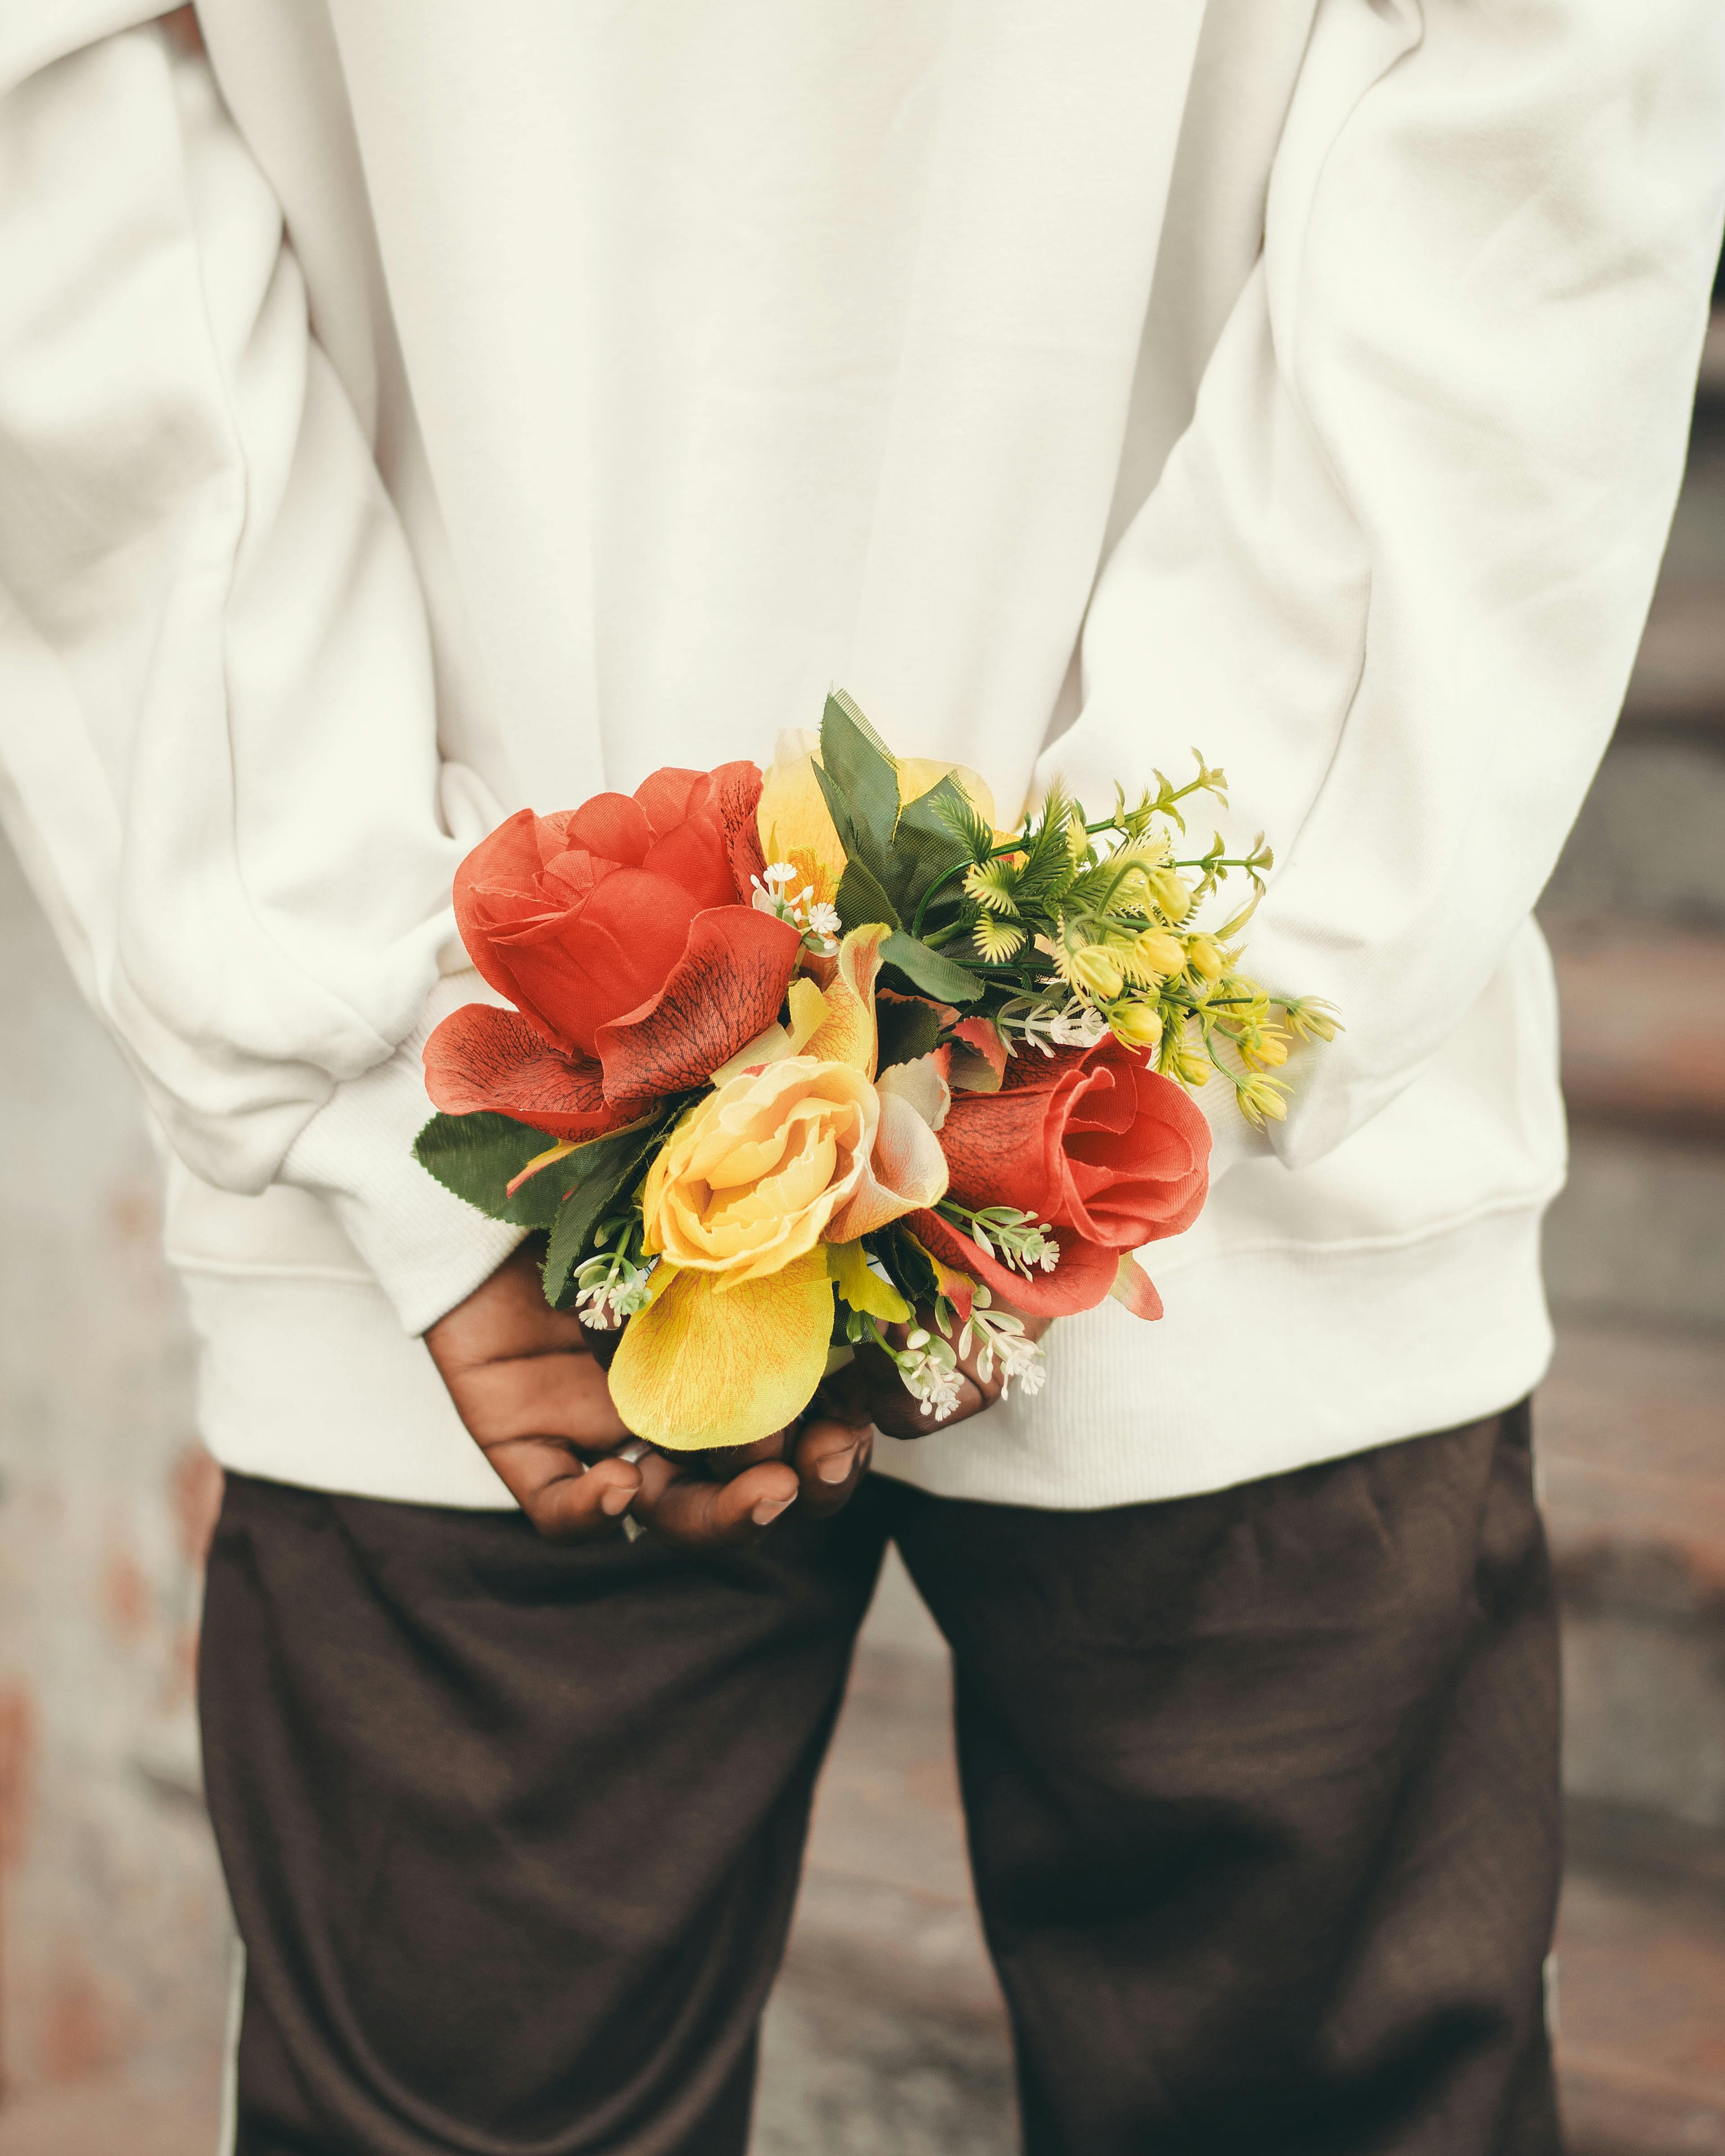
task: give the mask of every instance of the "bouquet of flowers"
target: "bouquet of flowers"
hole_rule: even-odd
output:
[[[1219,1076],[1253,1124],[1286,1112],[1281,1066],[1292,1039],[1330,1038],[1335,1015],[1318,1001],[1271,994],[1241,970],[1240,940],[1272,860],[1262,841],[1231,857],[1220,839],[1183,858],[1184,803],[1224,793],[1224,774],[1209,768],[1093,818],[1058,784],[1014,829],[999,829],[987,785],[965,768],[894,757],[850,698],[829,697],[819,734],[783,737],[776,765],[657,771],[630,796],[604,793],[571,812],[515,814],[466,857],[454,882],[456,921],[475,968],[513,1008],[468,1004],[435,1029],[424,1056],[434,1116],[415,1142],[422,1165],[483,1213],[545,1234],[544,1292],[597,1332],[623,1330],[609,1372],[614,1402],[629,1428],[667,1450],[742,1446],[796,1420],[827,1373],[865,1341],[889,1354],[915,1400],[937,1419],[954,1407],[961,1355],[1034,1390],[1043,1370],[1020,1318],[1080,1312],[1111,1295],[1147,1320],[1162,1306],[1133,1253],[1191,1224],[1206,1199],[1209,1129],[1189,1091]],[[1199,926],[1205,901],[1236,875],[1253,895],[1218,927]]]

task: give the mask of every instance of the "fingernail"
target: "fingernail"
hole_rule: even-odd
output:
[[[636,1490],[621,1487],[612,1487],[603,1491],[599,1501],[600,1509],[606,1516],[614,1517],[625,1512],[638,1493]]]
[[[793,1502],[789,1498],[781,1499],[764,1499],[758,1502],[752,1509],[751,1517],[755,1524],[765,1527]]]
[[[829,1455],[819,1463],[816,1471],[818,1478],[824,1483],[833,1485],[840,1484],[849,1478],[855,1467],[856,1455],[855,1450]]]

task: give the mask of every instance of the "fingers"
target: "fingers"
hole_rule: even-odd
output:
[[[879,1349],[867,1345],[858,1350],[858,1363],[863,1366],[876,1425],[882,1433],[900,1439],[917,1439],[976,1415],[998,1398],[998,1384],[987,1395],[971,1372],[961,1375],[957,1404],[942,1419],[921,1407],[903,1383],[896,1365]]]
[[[581,1353],[552,1353],[490,1363],[454,1373],[446,1379],[459,1413],[476,1440],[486,1449],[506,1440],[533,1437],[560,1439],[588,1451],[608,1450],[629,1435],[611,1399],[606,1373],[589,1357]]]
[[[824,1517],[838,1511],[849,1501],[869,1466],[872,1447],[872,1430],[868,1421],[857,1422],[838,1420],[816,1413],[797,1435],[793,1457],[803,1504],[814,1515]]]
[[[900,1438],[916,1439],[973,1417],[999,1401],[1004,1386],[1004,1375],[998,1358],[993,1358],[987,1380],[979,1375],[983,1342],[973,1336],[969,1349],[957,1359],[958,1396],[952,1410],[939,1420],[920,1406],[904,1385],[892,1358],[870,1342],[857,1348],[855,1362],[875,1424],[885,1433]],[[901,1325],[885,1328],[893,1347],[902,1348],[911,1328]],[[917,1322],[932,1330],[932,1320],[923,1312]],[[1037,1337],[1045,1327],[1038,1323],[1031,1337]]]
[[[795,1470],[781,1460],[747,1466],[727,1480],[715,1480],[701,1470],[696,1455],[686,1466],[658,1453],[649,1453],[639,1461],[640,1489],[632,1508],[634,1517],[669,1543],[686,1548],[733,1546],[756,1541],[798,1496],[798,1483]]]
[[[587,1468],[564,1443],[531,1436],[504,1440],[485,1447],[488,1460],[537,1531],[550,1541],[577,1541],[618,1532],[621,1517],[639,1493],[642,1476],[637,1465],[608,1458]]]
[[[452,1373],[489,1363],[553,1352],[580,1351],[583,1344],[582,1327],[572,1312],[553,1311],[545,1301],[540,1269],[530,1248],[522,1246],[473,1292],[427,1332],[424,1341],[446,1383]]]
[[[581,1327],[572,1314],[552,1311],[545,1301],[538,1265],[530,1250],[518,1251],[426,1334],[426,1345],[463,1421],[498,1476],[541,1533],[557,1542],[613,1532],[640,1487],[639,1468],[628,1460],[602,1460],[588,1470],[578,1455],[613,1451],[629,1435],[610,1399],[605,1372],[585,1349]]]

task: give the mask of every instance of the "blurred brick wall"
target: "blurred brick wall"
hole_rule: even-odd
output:
[[[172,2066],[215,2042],[226,1991],[227,1912],[199,1801],[193,1698],[199,1563],[220,1477],[193,1438],[190,1345],[176,1291],[160,1255],[155,1170],[129,1074],[79,998],[8,850],[0,848],[0,1097],[7,1132],[0,1238],[0,2062],[9,2097],[123,2065]]]

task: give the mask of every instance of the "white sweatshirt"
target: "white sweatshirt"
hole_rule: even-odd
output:
[[[1564,1162],[1551,976],[1530,916],[1619,708],[1673,505],[1725,192],[1725,8],[1706,0],[662,0],[622,9],[574,0],[205,0],[166,26],[139,0],[13,0],[0,13],[0,772],[6,820],[90,998],[121,1042],[172,1150],[168,1239],[203,1344],[204,1432],[230,1466],[309,1486],[456,1505],[506,1505],[414,1337],[487,1275],[513,1238],[444,1194],[411,1161],[427,1025],[480,990],[451,937],[451,870],[496,818],[770,748],[842,682],[902,750],[975,765],[1009,809],[1058,769],[1095,802],[1201,747],[1233,780],[1232,829],[1270,832],[1281,864],[1250,933],[1255,973],[1341,1007],[1347,1034],[1297,1062],[1292,1111],[1266,1142],[1218,1116],[1219,1180],[1199,1224],[1147,1255],[1168,1315],[1145,1326],[1112,1306],[1055,1327],[1046,1390],[879,1461],[938,1492],[1057,1507],[1101,1506],[1213,1488],[1491,1413],[1530,1388],[1548,1352],[1536,1242]]]

